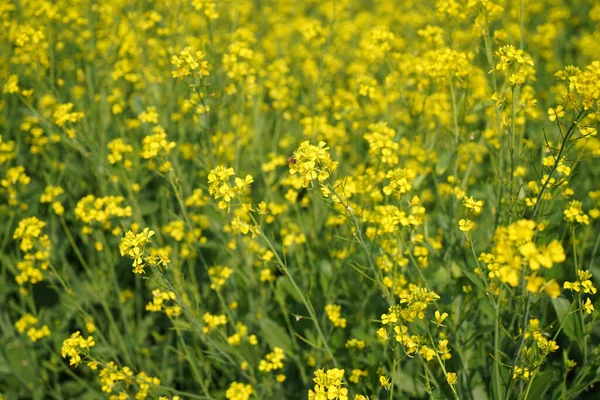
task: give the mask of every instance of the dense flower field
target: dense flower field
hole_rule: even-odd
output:
[[[307,399],[313,400],[420,399],[572,399],[600,397],[600,326],[598,322],[600,261],[600,4],[595,0],[123,0],[0,0],[0,399]]]

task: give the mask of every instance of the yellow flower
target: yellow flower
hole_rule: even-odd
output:
[[[141,156],[145,159],[150,159],[159,156],[165,156],[169,154],[172,149],[176,146],[176,142],[170,142],[167,140],[167,136],[165,132],[160,132],[155,134],[143,137],[142,147],[143,145]]]
[[[474,225],[473,221],[472,221],[469,219],[460,219],[459,222],[459,230],[463,231],[464,232],[469,232],[473,229]]]
[[[69,358],[70,365],[77,365],[81,360],[81,354],[83,350],[95,346],[95,342],[92,336],[90,336],[85,339],[82,337],[79,331],[77,331],[68,338],[64,340],[62,345],[61,354],[63,358]]]
[[[393,312],[389,314],[382,314],[381,316],[382,324],[385,325],[389,323],[394,323],[398,321],[398,319],[396,313]]]
[[[586,298],[586,301],[582,305],[583,310],[588,314],[592,314],[593,310],[594,312],[594,307],[590,299],[591,298]]]
[[[422,355],[425,360],[428,361],[432,360],[435,356],[435,350],[432,349],[426,346],[422,346],[419,351],[419,354]]]
[[[232,382],[227,390],[225,394],[226,399],[233,400],[248,400],[254,392],[253,387],[249,384],[245,384],[237,382]]]
[[[382,374],[379,378],[380,385],[386,389],[390,387],[391,385],[389,378],[387,378],[383,375]]]
[[[150,242],[150,238],[156,233],[153,231],[146,228],[141,233],[136,234],[129,230],[122,239],[119,247],[121,256],[129,256],[133,261],[134,273],[143,274],[144,272],[144,268],[150,259],[146,253],[145,246]]]
[[[319,400],[348,400],[348,390],[341,386],[345,384],[342,382],[344,373],[343,369],[334,368],[326,371],[326,372],[322,369],[315,371],[315,377],[313,380],[315,384],[314,388],[309,390],[308,395],[308,399]]]
[[[547,112],[548,112],[549,120],[553,122],[560,118],[564,117],[565,113],[563,106],[560,105],[555,108],[549,108]]]
[[[435,323],[437,327],[444,326],[443,324],[442,326],[443,321],[448,317],[448,313],[445,312],[441,314],[437,309],[435,312],[435,321],[431,321]]]
[[[465,196],[463,201],[463,205],[468,209],[473,211],[476,215],[481,213],[483,205],[483,201],[481,200],[475,200],[472,196],[470,197]]]
[[[455,385],[457,382],[457,374],[453,372],[449,372],[448,374],[447,372],[447,383],[450,385]]]
[[[292,160],[289,164],[289,170],[292,175],[299,173],[303,187],[308,187],[309,183],[316,179],[322,181],[326,180],[333,171],[337,168],[338,162],[332,160],[328,152],[329,148],[324,141],[319,142],[318,146],[311,145],[309,141],[304,141],[299,147],[292,156]]]
[[[330,304],[325,306],[325,310],[329,320],[335,325],[333,326],[344,328],[346,327],[346,319],[341,317],[341,305]]]
[[[18,75],[14,74],[13,74],[11,75],[10,75],[3,88],[3,93],[7,93],[9,94],[14,93],[18,93],[19,92],[19,88],[18,83],[19,83],[19,79]]]
[[[184,78],[193,74],[198,77],[202,78],[209,75],[208,68],[208,62],[204,60],[204,54],[200,51],[193,51],[191,47],[185,47],[180,53],[179,55],[173,55],[171,59],[171,64],[177,68],[171,72],[174,78]],[[193,4],[200,4],[199,0],[195,0]]]
[[[233,272],[231,268],[223,266],[216,266],[209,268],[209,271],[208,271],[211,282],[210,288],[214,290],[219,291]]]
[[[274,347],[273,352],[267,354],[264,359],[260,360],[259,365],[259,371],[268,372],[279,369],[283,368],[283,361],[285,358],[284,350],[278,347]]]

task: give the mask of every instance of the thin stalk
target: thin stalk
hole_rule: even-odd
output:
[[[335,195],[350,217],[355,228],[356,233],[355,235],[361,246],[366,254],[369,265],[383,294],[387,297],[389,303],[392,305],[389,292],[383,283],[380,275],[371,257],[371,253],[367,246],[362,233],[362,229],[352,209],[342,198],[333,187],[332,185],[328,184],[328,187],[334,195]]]
[[[436,346],[432,336],[428,325],[426,322],[422,321],[425,327],[430,341],[433,349],[435,353],[437,361],[441,368],[446,379],[447,379],[448,375],[444,364],[439,355],[438,351],[436,350]],[[457,393],[455,388],[454,385],[449,385],[456,400],[460,400],[460,398]]]
[[[585,110],[582,110],[573,121],[571,125],[568,129],[562,140],[560,149],[555,159],[554,164],[537,197],[534,206],[531,219],[534,220],[539,209],[539,206],[546,189],[555,172],[560,164],[562,157],[565,152],[568,143],[575,131],[578,121],[585,116]]]
[[[307,310],[321,340],[327,354],[333,362],[335,367],[339,366],[329,346],[320,326],[314,309],[310,301],[306,297],[295,281],[289,270],[281,258],[273,245],[269,239],[264,233],[257,222],[253,215],[249,214],[258,231],[259,235],[264,239],[268,246],[275,256],[281,270],[291,282],[294,289],[300,297],[304,305]]]
[[[531,296],[527,294],[526,306],[525,307],[525,312],[523,320],[523,329],[520,341],[511,366],[510,372],[508,378],[509,380],[507,389],[505,395],[504,400],[508,400],[511,394],[514,381],[514,371],[526,339],[526,335],[529,323],[529,316],[531,301]]]
[[[499,365],[498,361],[499,359],[499,331],[500,309],[500,305],[502,293],[502,288],[501,286],[497,302],[496,312],[496,316],[494,330],[494,368],[493,373],[495,377],[495,383],[494,387],[495,393],[495,399],[502,399],[502,389],[500,383],[501,378]]]

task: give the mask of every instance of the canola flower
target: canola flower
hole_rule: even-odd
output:
[[[69,358],[70,365],[78,365],[82,360],[82,352],[85,356],[85,352],[90,348],[96,345],[93,336],[89,336],[86,338],[82,337],[80,332],[77,331],[64,340],[62,344],[61,354],[63,358]]]
[[[337,399],[472,398],[593,398],[600,362],[597,303],[600,193],[597,183],[600,152],[600,7],[595,0],[546,0],[513,2],[502,0],[312,1],[308,2],[195,0],[177,3],[162,0],[117,2],[0,0],[0,262],[3,362],[0,398],[78,398],[97,395],[111,399]],[[61,357],[54,357],[55,343],[62,343]]]
[[[44,325],[39,328],[34,327],[38,322],[37,318],[30,314],[24,314],[15,324],[16,329],[20,333],[27,331],[27,335],[33,343],[51,334],[51,332],[48,326]]]
[[[338,162],[332,160],[328,151],[330,147],[326,147],[326,143],[321,141],[317,146],[311,145],[309,141],[305,141],[300,144],[299,148],[295,151],[289,164],[290,174],[294,174],[299,173],[301,177],[302,186],[306,187],[315,179],[321,182],[326,180],[330,175],[337,168]]]
[[[150,238],[156,233],[153,231],[146,228],[140,233],[136,234],[129,230],[121,240],[119,247],[121,256],[125,256],[126,255],[133,260],[132,266],[134,267],[133,272],[137,274],[144,274],[144,268],[149,264],[156,264],[155,258],[148,256],[146,249],[146,245],[151,242]],[[164,259],[158,262],[164,263]]]
[[[320,369],[314,372],[315,377],[313,380],[315,384],[314,388],[309,390],[308,395],[308,399],[313,400],[331,399],[332,400],[348,400],[348,389],[344,387],[342,381],[345,371],[335,368],[326,370]]]

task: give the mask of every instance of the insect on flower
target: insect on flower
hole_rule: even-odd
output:
[[[290,164],[296,164],[297,162],[296,158],[293,155],[287,158],[287,163]]]

